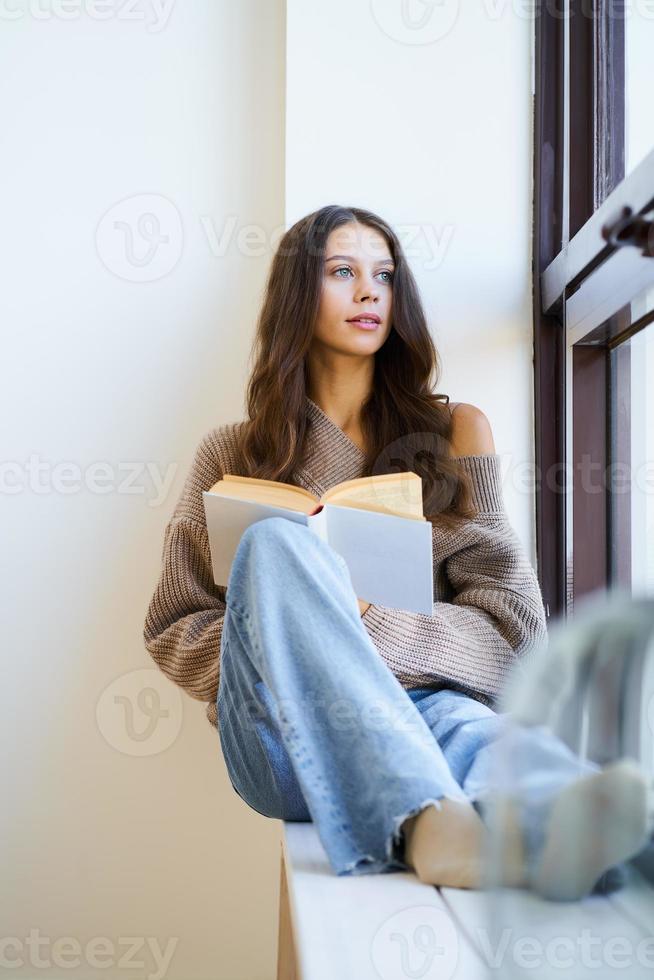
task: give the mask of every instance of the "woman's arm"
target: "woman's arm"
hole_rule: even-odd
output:
[[[161,670],[175,683],[187,691],[190,696],[202,701],[213,701],[217,698],[222,629],[225,611],[224,590],[214,584],[211,566],[206,526],[184,516],[172,519],[166,528],[161,573],[148,609],[143,635],[146,648]]]
[[[165,530],[160,575],[148,609],[143,632],[145,647],[162,671],[193,698],[209,702],[215,701],[218,691],[222,629],[226,608],[224,587],[216,586],[213,580],[210,551],[202,494],[234,467],[232,442],[228,427],[206,433],[198,445],[181,493]]]

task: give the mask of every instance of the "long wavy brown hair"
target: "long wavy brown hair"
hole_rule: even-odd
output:
[[[440,360],[426,322],[418,288],[395,232],[383,219],[366,209],[328,205],[298,220],[282,237],[272,262],[250,356],[252,367],[246,391],[247,417],[238,429],[237,444],[247,475],[294,484],[294,472],[303,465],[306,449],[306,397],[308,390],[307,357],[319,308],[324,275],[325,246],[332,229],[353,221],[377,230],[386,238],[395,266],[392,291],[391,330],[383,346],[375,353],[374,376],[371,394],[361,409],[360,425],[368,448],[362,475],[413,471],[422,478],[424,515],[434,524],[450,527],[476,516],[468,473],[449,453],[452,430],[449,396],[433,392],[441,373]]]

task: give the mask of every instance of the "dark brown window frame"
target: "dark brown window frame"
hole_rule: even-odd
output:
[[[612,252],[611,246],[597,248],[596,225],[607,217],[597,212],[624,175],[624,19],[615,16],[616,7],[607,0],[557,0],[537,7],[535,45],[533,283],[536,486],[536,527],[538,572],[548,618],[564,617],[570,609],[575,596],[609,584],[610,568],[607,532],[611,510],[608,491],[591,497],[575,493],[579,460],[566,457],[566,447],[583,445],[593,458],[606,466],[609,422],[610,351],[606,344],[571,347],[565,326],[565,302],[586,275]],[[572,521],[569,516],[570,498],[565,492],[567,463],[573,470]],[[566,405],[566,392],[571,389],[574,403]],[[575,426],[570,439],[565,426]],[[575,537],[571,544],[569,524]]]

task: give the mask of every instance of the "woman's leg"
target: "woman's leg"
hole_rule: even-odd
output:
[[[443,798],[468,803],[427,725],[377,651],[363,626],[346,564],[335,551],[305,527],[280,517],[257,522],[244,531],[234,559],[227,588],[218,705],[221,744],[232,784],[247,803],[263,814],[280,819],[312,819],[336,874],[361,874],[407,868],[399,854],[400,828],[405,820],[431,803],[439,810]]]
[[[502,854],[494,856],[493,881],[512,886],[526,885],[529,867],[543,846],[546,817],[551,802],[561,788],[589,771],[595,771],[600,767],[585,764],[559,740],[540,731],[523,729],[517,745],[512,746],[511,759],[509,795],[518,795],[525,808],[520,815],[512,806],[502,812]],[[454,777],[476,809],[488,824],[489,800],[497,803],[500,786],[498,747],[510,729],[508,716],[501,714],[462,692],[449,689],[434,691],[417,689],[410,694],[443,753]],[[488,862],[490,858],[490,837],[481,842]]]
[[[606,767],[581,759],[546,726],[525,727],[513,722],[508,714],[500,714],[460,692],[444,690],[421,696],[416,704],[442,750],[455,779],[481,811],[503,799],[503,830],[514,839],[509,843],[520,849],[525,869],[509,884],[527,883],[545,897],[574,900],[587,893],[605,872],[637,853],[645,845],[652,830],[654,799],[650,781],[632,760],[623,760]],[[510,878],[516,873],[508,852],[502,856]]]
[[[567,784],[587,774],[600,771],[600,765],[582,759],[545,726],[529,727],[514,724],[507,713],[501,714],[462,692],[443,689],[420,697],[416,705],[442,750],[454,777],[472,802],[482,801],[490,793],[501,773],[501,758],[497,752],[505,752],[510,761],[509,784],[533,804],[550,799]]]

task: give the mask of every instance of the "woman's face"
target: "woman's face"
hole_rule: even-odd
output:
[[[376,230],[357,223],[347,223],[330,232],[326,245],[321,300],[312,341],[339,353],[366,355],[374,354],[385,343],[391,328],[391,317],[394,267],[390,249],[384,236]],[[364,329],[350,320],[367,313],[375,314],[381,320],[374,329]]]

